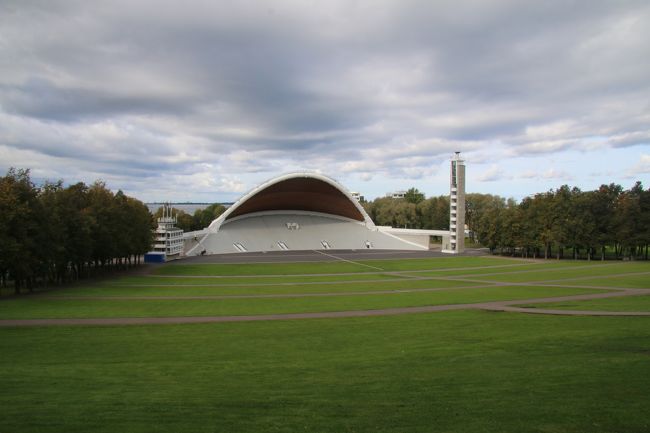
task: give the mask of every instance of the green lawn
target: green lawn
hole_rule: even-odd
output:
[[[239,275],[290,275],[336,273],[348,273],[387,271],[421,270],[498,265],[516,263],[509,259],[486,257],[451,257],[447,258],[414,259],[396,260],[372,260],[357,262],[319,262],[285,263],[233,264],[193,264],[173,263],[157,268],[155,274],[162,275],[197,276],[222,275],[226,276]]]
[[[489,275],[481,276],[480,279],[485,281],[522,282],[528,282],[547,281],[578,278],[582,278],[589,279],[597,276],[608,277],[617,274],[621,274],[643,272],[650,272],[650,262],[628,262],[608,263],[582,266],[568,269],[557,269],[547,270],[542,267],[539,271],[535,271],[518,273],[514,272],[510,273],[501,273],[497,275]],[[650,273],[646,278],[650,279]]]
[[[273,283],[244,285],[213,285],[209,282],[199,285],[190,284],[186,285],[151,286],[111,286],[107,285],[97,286],[90,286],[54,291],[48,294],[52,296],[79,296],[83,297],[98,296],[199,296],[222,295],[260,295],[283,294],[349,292],[385,291],[428,288],[461,287],[475,284],[470,282],[450,280],[415,280],[402,278],[397,281],[387,280],[381,280],[365,282],[342,282],[334,284],[313,283],[309,284],[286,283],[278,280]]]
[[[640,295],[621,298],[609,298],[592,300],[576,301],[566,301],[559,303],[548,303],[528,305],[521,305],[526,307],[546,309],[580,310],[611,311],[650,311],[650,295],[646,296]]]
[[[579,285],[588,285],[608,287],[637,288],[645,288],[650,289],[650,274],[638,274],[636,275],[614,276],[616,277],[608,276],[602,276],[598,278],[587,278],[579,280]]]
[[[399,275],[421,276],[443,276],[448,277],[467,276],[513,274],[544,271],[544,272],[567,269],[568,268],[582,268],[588,266],[597,266],[597,264],[592,265],[585,262],[576,262],[572,261],[560,262],[553,261],[539,262],[532,264],[528,262],[514,262],[510,259],[509,263],[493,266],[462,267],[457,269],[443,270],[411,271],[405,272]]]
[[[599,292],[598,290],[537,287],[508,287],[468,288],[407,293],[313,297],[253,298],[178,300],[104,299],[100,300],[56,299],[8,299],[0,303],[0,319],[51,318],[127,317],[221,316],[336,311],[383,309],[387,308],[483,302],[489,301],[559,296]]]
[[[248,276],[271,275],[289,275],[312,274],[375,272],[383,270],[381,269],[374,269],[354,263],[342,262],[308,262],[304,263],[270,263],[248,264],[185,264],[171,263],[158,267],[154,273],[158,275],[189,276],[232,276],[237,275]]]
[[[394,274],[366,272],[346,274],[325,274],[317,276],[303,275],[271,275],[259,277],[250,275],[242,276],[172,276],[156,275],[132,277],[126,277],[115,280],[111,280],[110,285],[148,285],[152,286],[159,285],[204,284],[224,285],[225,284],[253,284],[260,283],[269,284],[291,282],[334,282],[357,281],[392,279],[401,279],[408,278],[399,274]]]
[[[403,271],[433,269],[458,269],[475,267],[480,266],[496,266],[518,264],[524,263],[527,261],[487,256],[485,257],[442,257],[418,259],[394,260],[372,260],[360,262],[361,263],[379,267],[386,271]]]
[[[468,310],[398,316],[181,325],[0,328],[0,433],[271,432],[332,432],[633,433],[650,432],[650,317],[564,317]],[[558,284],[648,288],[650,263],[563,261],[531,262],[499,258],[452,257],[421,260],[374,260],[365,263],[404,275],[387,274],[355,263],[307,263],[243,265],[186,265],[175,263],[157,268],[157,276],[135,276],[84,284],[34,295],[0,299],[0,319],[27,318],[149,317],[238,315],[356,310],[508,300],[604,292],[600,289],[527,286],[526,281],[563,280]],[[650,296],[536,305],[540,308],[650,311]],[[204,299],[127,299],[131,296],[207,296],[309,294],[355,292],[341,296]],[[476,284],[452,279],[461,275],[489,282],[483,288],[470,288]],[[411,289],[416,292],[372,294],[368,291]],[[519,285],[497,286],[499,280]],[[67,299],[63,296],[88,297],[84,299]]]
[[[104,327],[0,328],[0,431],[25,433],[148,432],[391,432],[598,433],[611,432],[638,433],[650,431],[650,329],[647,318],[554,317],[472,311],[370,318],[191,325]]]

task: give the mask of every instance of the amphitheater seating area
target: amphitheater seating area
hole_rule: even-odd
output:
[[[368,228],[364,223],[325,214],[304,213],[275,211],[247,215],[224,222],[216,233],[201,239],[197,248],[209,254],[231,253],[253,251],[353,249],[379,248],[384,249],[421,249],[392,235]]]

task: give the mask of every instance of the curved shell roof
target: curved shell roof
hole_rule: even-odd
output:
[[[244,215],[269,211],[304,211],[328,214],[363,222],[370,227],[375,227],[373,222],[362,207],[341,184],[326,176],[315,173],[302,172],[282,175],[265,182],[252,190],[241,198],[209,226],[215,231],[224,222]]]

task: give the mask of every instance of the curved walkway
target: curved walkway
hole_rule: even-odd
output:
[[[80,326],[172,324],[259,321],[335,318],[382,316],[423,313],[467,309],[538,314],[581,316],[650,316],[650,312],[579,311],[514,307],[514,305],[597,299],[628,296],[650,295],[650,289],[627,289],[621,291],[602,293],[542,298],[476,303],[410,307],[370,310],[364,310],[329,312],[280,314],[224,316],[185,317],[110,318],[62,319],[22,319],[0,320],[0,327],[53,326]]]

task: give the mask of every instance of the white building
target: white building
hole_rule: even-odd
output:
[[[166,258],[176,258],[180,256],[183,251],[184,245],[183,234],[183,230],[177,227],[176,228],[177,220],[176,216],[172,214],[172,209],[167,203],[163,207],[163,214],[157,221],[159,226],[155,229],[154,242],[154,247],[153,252],[164,253]]]
[[[403,190],[400,190],[392,192],[386,194],[386,197],[389,197],[395,199],[401,199],[405,197],[407,191]]]

